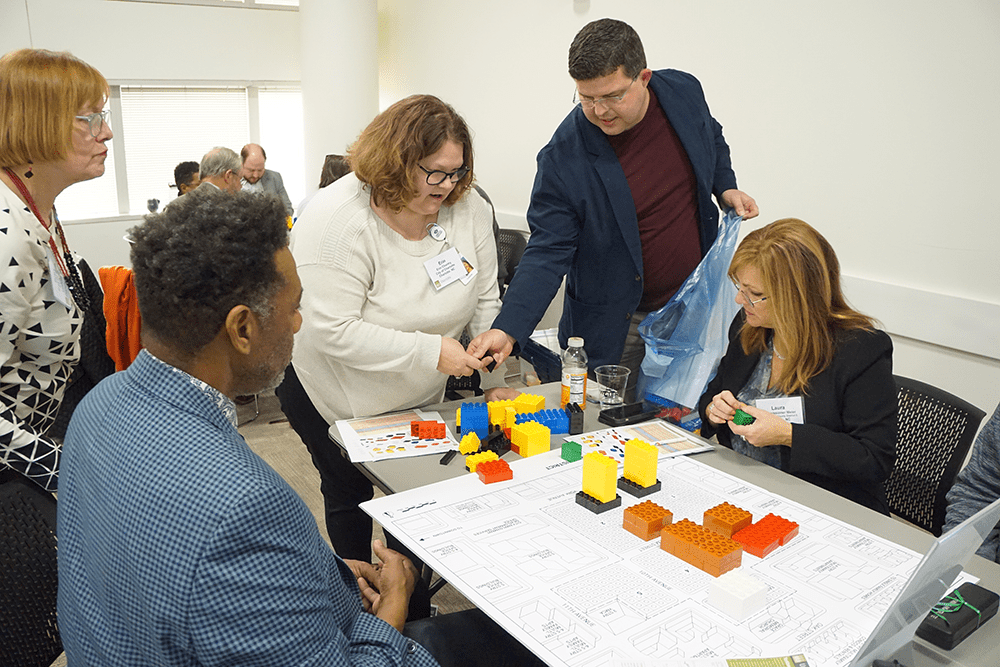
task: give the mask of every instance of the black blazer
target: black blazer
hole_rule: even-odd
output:
[[[782,458],[784,471],[884,514],[889,512],[884,484],[894,464],[897,423],[897,392],[892,373],[892,341],[883,331],[852,330],[835,333],[835,352],[831,365],[810,380],[803,397],[805,424],[793,424],[791,446]],[[716,426],[706,419],[706,409],[714,396],[727,388],[736,396],[749,379],[759,359],[760,354],[744,355],[738,336],[744,319],[741,311],[731,325],[729,346],[716,374],[698,404],[703,423],[702,435],[707,438],[717,434],[720,443],[731,448],[732,433],[727,425]]]

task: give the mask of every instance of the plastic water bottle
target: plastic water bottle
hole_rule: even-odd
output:
[[[562,354],[562,368],[561,407],[565,407],[569,403],[577,403],[583,410],[586,406],[586,388],[588,364],[587,354],[584,350],[584,339],[579,337],[570,337],[568,341],[568,347]]]

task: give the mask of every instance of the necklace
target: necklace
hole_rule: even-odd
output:
[[[42,226],[50,233],[48,242],[60,272],[67,281],[67,285],[75,302],[86,310],[89,310],[91,305],[89,297],[85,290],[78,270],[69,248],[65,235],[57,216],[53,213],[51,224],[54,226],[63,247],[64,252],[60,253],[50,226],[45,220],[38,209],[34,199],[21,179],[8,168],[4,167],[4,171],[15,185],[32,212]]]

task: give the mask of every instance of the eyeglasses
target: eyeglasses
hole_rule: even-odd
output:
[[[104,124],[106,123],[110,124],[111,109],[107,109],[100,112],[84,115],[78,115],[74,118],[88,121],[91,135],[96,138],[100,134]]]
[[[765,301],[769,298],[765,296],[755,300],[750,298],[750,297],[740,286],[735,280],[731,280],[734,286],[744,299],[749,305],[751,309],[754,309],[755,304]]]
[[[452,183],[456,183],[462,179],[469,171],[469,167],[463,166],[451,172],[446,172],[438,170],[429,170],[418,163],[417,165],[426,175],[426,183],[433,186],[443,183],[448,178]]]
[[[612,95],[595,98],[589,98],[579,95],[578,91],[574,91],[573,101],[575,105],[579,105],[585,108],[590,109],[594,108],[597,104],[601,104],[606,107],[615,106],[621,102],[628,93],[631,87],[637,79],[638,75],[631,80],[629,85],[621,95]]]

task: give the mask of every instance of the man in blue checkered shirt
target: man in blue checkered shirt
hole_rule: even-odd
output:
[[[237,431],[232,397],[257,393],[277,383],[291,356],[293,335],[302,323],[298,308],[302,289],[288,245],[284,209],[278,199],[242,194],[221,198],[193,192],[133,230],[132,260],[142,319],[144,349],[130,368],[107,379],[90,393],[75,412],[66,440],[59,501],[59,623],[69,665],[438,665],[427,649],[403,634],[408,600],[418,577],[411,561],[375,542],[381,565],[339,559],[321,538],[312,514],[283,478],[251,451]],[[502,647],[513,640],[481,614],[471,617],[453,613],[451,638],[436,618],[409,634],[427,642],[446,665],[464,659],[449,641],[465,644],[481,625],[498,653],[524,657],[523,646]]]

